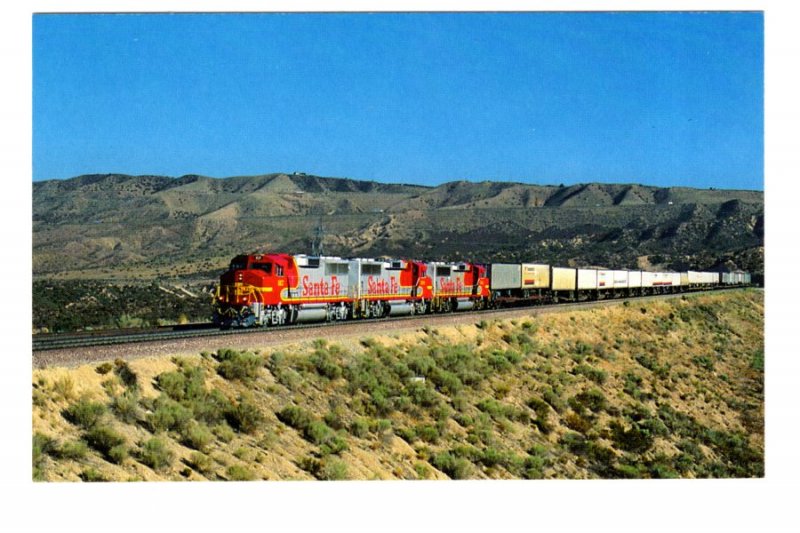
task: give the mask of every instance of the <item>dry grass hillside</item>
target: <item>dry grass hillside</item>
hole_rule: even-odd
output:
[[[361,479],[390,479],[763,477],[763,292],[749,290],[603,308],[459,326],[333,342],[322,340],[252,352],[223,351],[177,359],[164,358],[109,362],[90,366],[36,370],[33,375],[33,478],[50,481]]]

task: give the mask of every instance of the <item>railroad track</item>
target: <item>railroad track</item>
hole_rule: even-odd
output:
[[[555,304],[509,307],[505,308],[426,315],[414,315],[398,317],[366,319],[356,321],[322,322],[261,328],[218,330],[210,324],[196,324],[186,329],[176,330],[155,330],[119,333],[120,332],[62,336],[56,335],[45,338],[33,338],[33,352],[39,352],[74,348],[95,347],[151,342],[167,341],[205,337],[236,336],[251,334],[275,332],[285,332],[305,329],[310,330],[358,323],[367,326],[371,323],[388,323],[422,319],[428,317],[432,318],[460,316],[473,316],[477,317],[508,314],[523,311],[582,309],[611,304],[621,304],[627,301],[642,301],[674,298],[692,294],[737,290],[737,288],[726,288],[691,292],[584,301]]]

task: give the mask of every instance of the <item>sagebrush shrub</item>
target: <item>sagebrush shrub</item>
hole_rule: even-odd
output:
[[[88,452],[88,448],[85,442],[80,440],[75,441],[68,441],[62,444],[55,453],[60,459],[75,460],[80,460],[85,458]]]
[[[259,369],[264,365],[264,361],[262,357],[256,354],[249,352],[241,352],[229,349],[222,349],[217,352],[216,358],[219,362],[217,368],[217,372],[223,377],[230,380],[237,380],[247,382],[257,378]]]
[[[155,410],[147,415],[147,421],[153,431],[165,431],[182,428],[192,417],[192,412],[188,409],[177,402],[162,394],[156,400],[154,405]]]
[[[231,465],[226,471],[228,476],[231,481],[251,481],[256,479],[256,475],[246,467],[241,465]]]
[[[442,452],[434,455],[431,459],[431,464],[444,473],[452,479],[467,479],[470,475],[472,471],[472,464],[467,459],[455,456],[449,452]]]
[[[198,452],[192,452],[189,457],[188,464],[197,471],[205,475],[211,472],[213,468],[214,463],[212,459],[206,455],[202,453]]]
[[[90,429],[99,423],[103,418],[106,413],[106,408],[103,404],[92,401],[85,397],[83,397],[75,403],[68,407],[63,413],[66,419],[72,423],[77,425],[85,429]]]
[[[164,441],[156,437],[153,437],[146,441],[141,447],[138,452],[139,461],[155,470],[162,470],[170,466],[174,459],[174,453],[169,449]]]
[[[110,427],[106,426],[94,426],[86,435],[86,440],[89,445],[102,454],[109,460],[116,463],[120,463],[127,457],[128,453],[125,438]]]
[[[188,446],[197,450],[205,450],[213,439],[213,435],[209,428],[204,424],[191,419],[181,431],[182,438],[181,441]]]
[[[117,359],[115,362],[115,372],[126,387],[131,388],[138,388],[138,375],[133,370],[127,362],[121,359]]]
[[[254,433],[264,420],[264,416],[260,409],[246,396],[240,396],[237,403],[230,408],[226,414],[226,417],[231,426],[238,431],[246,433]]]
[[[140,418],[139,399],[138,389],[129,389],[113,399],[111,406],[112,410],[118,418],[122,421],[130,424],[135,422]]]

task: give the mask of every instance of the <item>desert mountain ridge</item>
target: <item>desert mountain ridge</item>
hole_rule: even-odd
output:
[[[321,230],[324,253],[351,256],[408,256],[450,260],[469,259],[478,261],[521,260],[630,267],[661,265],[670,268],[741,268],[763,272],[763,192],[735,190],[596,183],[560,186],[488,181],[456,181],[434,186],[396,184],[293,173],[277,173],[223,178],[189,175],[178,177],[107,174],[85,175],[65,180],[38,181],[33,183],[33,267],[36,276],[48,276],[70,271],[96,272],[107,270],[167,271],[176,264],[176,275],[220,269],[233,255],[257,249],[307,253]]]

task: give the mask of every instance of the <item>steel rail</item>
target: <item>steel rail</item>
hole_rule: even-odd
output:
[[[493,314],[504,314],[526,310],[551,309],[586,308],[614,304],[621,304],[627,301],[639,300],[668,299],[688,295],[739,289],[743,287],[726,287],[721,288],[652,295],[630,296],[619,298],[608,298],[593,300],[584,300],[553,304],[554,303],[515,306],[445,313],[435,313],[424,315],[412,315],[351,320],[295,324],[279,326],[228,329],[224,330],[210,328],[211,324],[197,324],[198,329],[158,331],[151,330],[143,332],[118,334],[110,333],[96,334],[40,339],[33,338],[33,352],[63,349],[138,343],[205,337],[213,337],[229,335],[240,335],[271,332],[282,332],[301,329],[312,329],[357,323],[392,322],[401,322],[407,320],[415,320],[426,317],[439,317]]]

